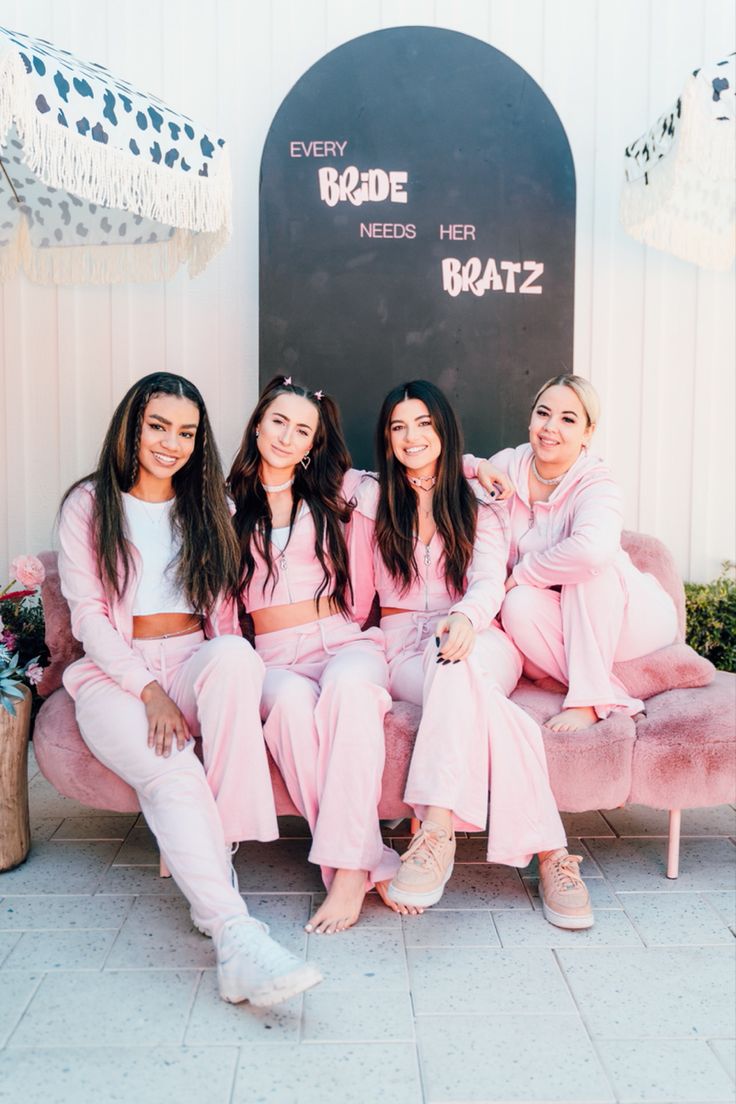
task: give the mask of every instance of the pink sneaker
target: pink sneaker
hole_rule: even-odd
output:
[[[539,862],[539,892],[545,918],[552,924],[565,929],[585,929],[591,927],[594,922],[589,894],[584,882],[579,873],[579,865],[583,860],[582,856],[568,854],[567,849],[558,849]]]
[[[454,834],[428,819],[414,836],[408,849],[401,857],[401,867],[388,887],[388,896],[396,903],[424,907],[428,907],[438,902],[442,896],[444,888],[452,873],[456,846]]]

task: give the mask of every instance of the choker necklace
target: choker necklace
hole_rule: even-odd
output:
[[[268,485],[262,482],[261,485],[265,492],[268,494],[276,493],[290,488],[294,482],[294,475],[290,479],[283,483],[276,485]]]
[[[533,458],[531,466],[535,478],[542,484],[546,486],[555,486],[559,484],[567,473],[568,469],[560,475],[553,478],[545,478],[540,475],[536,466],[535,458]]]
[[[435,485],[437,480],[436,476],[419,477],[407,475],[408,482],[422,490],[431,490]]]

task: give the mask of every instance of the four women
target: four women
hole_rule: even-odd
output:
[[[278,834],[265,750],[267,744],[313,837],[310,859],[321,866],[328,894],[306,928],[323,934],[344,930],[357,920],[366,889],[375,884],[390,907],[415,912],[439,900],[452,870],[456,829],[489,830],[488,860],[523,867],[536,852],[546,918],[564,927],[587,927],[594,921],[576,857],[570,855],[549,783],[540,728],[508,699],[523,668],[532,677],[550,676],[569,687],[564,709],[549,725],[559,730],[580,728],[615,708],[640,709],[611,674],[613,661],[641,655],[675,639],[674,608],[656,581],[637,572],[620,548],[621,501],[606,469],[586,452],[598,416],[593,388],[575,376],[558,377],[542,387],[533,404],[529,444],[468,467],[480,481],[463,475],[460,430],[443,392],[424,380],[400,386],[387,395],[377,424],[378,478],[352,471],[334,401],[280,376],[270,382],[251,417],[229,476],[229,504],[203,400],[195,387],[180,377],[158,372],[134,384],[115,412],[95,471],[66,492],[60,514],[60,575],[85,656],[65,672],[83,737],[96,756],[132,785],[169,868],[191,905],[193,922],[215,940],[223,999],[272,1005],[320,981],[319,973],[272,941],[263,925],[249,916],[231,874],[230,845],[244,839],[270,840]],[[402,861],[383,843],[377,814],[384,760],[383,723],[393,696],[421,704],[422,716],[404,796],[423,821]],[[482,491],[507,475],[516,490],[508,505],[490,501]],[[255,650],[240,636],[236,612],[238,597],[254,622]],[[377,591],[381,608],[381,626],[361,630]],[[191,736],[201,734],[204,766],[195,755]]]

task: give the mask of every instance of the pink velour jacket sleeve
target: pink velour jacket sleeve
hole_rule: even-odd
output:
[[[526,553],[513,568],[512,575],[518,584],[545,587],[585,582],[613,561],[620,549],[623,523],[623,505],[621,491],[612,479],[604,478],[572,492],[574,499],[562,506],[572,513],[571,530],[568,536],[546,550]]]
[[[70,607],[73,634],[81,643],[87,656],[124,690],[138,697],[146,685],[154,681],[154,677],[140,658],[126,642],[110,620],[109,601],[101,579],[93,544],[93,497],[89,490],[83,487],[74,491],[64,505],[59,524],[60,551],[58,561],[61,589]]]
[[[467,588],[463,598],[452,606],[450,613],[461,613],[467,616],[476,631],[488,628],[498,613],[505,596],[506,567],[510,540],[510,530],[505,502],[491,505],[479,503],[476,536],[473,555],[467,576]]]

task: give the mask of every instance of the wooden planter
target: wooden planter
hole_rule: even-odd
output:
[[[27,759],[31,709],[31,693],[24,687],[24,697],[15,703],[15,717],[0,706],[0,871],[9,870],[26,860],[30,845],[30,836]]]

